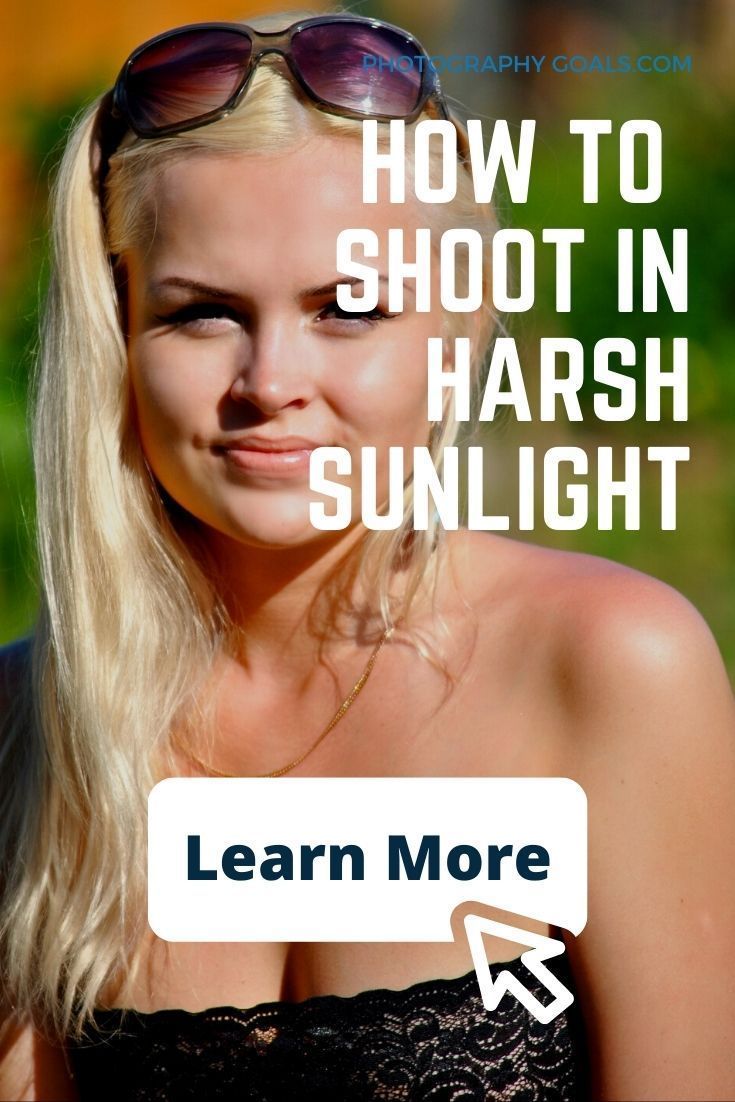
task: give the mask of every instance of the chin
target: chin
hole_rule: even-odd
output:
[[[306,508],[295,511],[251,509],[245,515],[240,514],[217,518],[211,517],[203,518],[207,527],[217,533],[245,546],[263,549],[293,549],[310,545],[331,545],[345,537],[348,531],[332,532],[320,531],[310,524],[308,504]]]
[[[251,548],[281,550],[334,545],[347,537],[359,520],[359,515],[353,525],[337,532],[323,531],[316,528],[310,522],[310,503],[313,497],[310,493],[282,494],[284,493],[220,495],[200,491],[195,493],[168,495],[180,517],[193,521],[201,536],[211,545],[216,545],[223,540]]]

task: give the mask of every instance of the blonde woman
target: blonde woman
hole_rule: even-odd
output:
[[[46,313],[34,423],[43,599],[36,633],[3,654],[2,849],[3,1098],[494,1099],[726,1099],[735,1095],[731,950],[735,939],[733,703],[727,680],[708,630],[685,600],[658,582],[599,559],[556,553],[485,534],[412,529],[410,479],[402,528],[369,533],[360,522],[360,447],[377,447],[379,492],[386,493],[386,449],[428,444],[437,460],[458,431],[450,416],[432,432],[426,418],[426,338],[471,335],[477,373],[494,325],[489,306],[472,316],[386,308],[348,314],[336,304],[335,236],[347,226],[368,226],[385,244],[388,228],[473,226],[492,242],[493,216],[474,203],[469,174],[460,171],[457,199],[446,205],[361,203],[362,119],[449,117],[429,65],[417,81],[388,66],[365,69],[361,58],[424,54],[415,39],[376,21],[342,15],[177,29],[135,51],[111,96],[89,111],[72,133],[55,188],[54,276]],[[586,789],[590,812],[589,924],[566,948],[576,1005],[544,1027],[508,997],[493,1015],[484,1010],[464,944],[165,944],[146,927],[145,872],[146,795],[161,776],[569,776]],[[310,524],[309,454],[320,445],[343,446],[352,456],[353,521],[345,532],[321,532]],[[492,960],[517,967],[518,946],[487,944]]]

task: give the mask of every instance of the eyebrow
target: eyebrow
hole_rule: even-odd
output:
[[[236,292],[214,287],[205,283],[178,276],[172,276],[161,280],[151,283],[149,289],[154,292],[170,287],[180,288],[209,296],[215,298],[225,298],[229,299],[239,297]]]
[[[307,288],[304,293],[304,297],[313,297],[315,298],[334,293],[339,285],[345,285],[354,286],[365,282],[357,277],[343,277],[333,282],[320,286]],[[407,280],[403,280],[404,289],[415,295],[415,290],[409,285]],[[381,283],[388,283],[388,275],[379,274],[378,281]]]
[[[170,287],[179,288],[218,299],[234,299],[242,297],[238,292],[217,287],[195,280],[184,277],[171,276],[162,280],[152,283],[150,288],[153,292]],[[301,296],[308,298],[315,298],[336,293],[336,289],[340,284],[353,286],[365,282],[357,277],[346,277],[322,285],[306,288]],[[415,289],[411,287],[408,281],[404,279],[404,290],[415,295]],[[385,275],[379,275],[378,280],[382,283],[387,283],[389,278]]]

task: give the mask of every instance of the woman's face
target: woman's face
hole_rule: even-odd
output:
[[[352,454],[352,476],[339,479],[353,487],[353,520],[359,519],[360,447],[373,444],[378,450],[379,489],[387,487],[387,447],[426,444],[430,427],[426,406],[427,338],[442,335],[442,312],[416,313],[409,279],[402,313],[388,317],[386,283],[382,281],[379,309],[366,314],[344,314],[336,304],[336,239],[342,228],[367,227],[379,235],[381,259],[369,261],[387,276],[387,233],[392,226],[406,231],[406,259],[414,259],[415,230],[422,222],[414,205],[362,204],[361,143],[322,137],[297,150],[275,155],[197,155],[168,166],[154,188],[155,234],[148,247],[127,252],[130,375],[141,443],[155,476],[177,502],[211,529],[247,544],[287,547],[326,536],[310,526],[309,503],[319,499],[309,488],[309,451],[320,444],[345,448]],[[438,276],[433,271],[432,303],[438,300]]]

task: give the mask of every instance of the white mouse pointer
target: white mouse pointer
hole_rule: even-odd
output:
[[[548,1024],[573,1002],[572,994],[545,965],[542,961],[561,955],[565,950],[564,942],[469,913],[463,920],[484,1006],[489,1011],[494,1011],[506,992],[511,993],[541,1024]],[[503,970],[493,979],[484,946],[483,935],[490,935],[530,947],[520,958],[529,971],[545,986],[554,999],[545,1005],[524,986],[522,980],[508,970]]]

